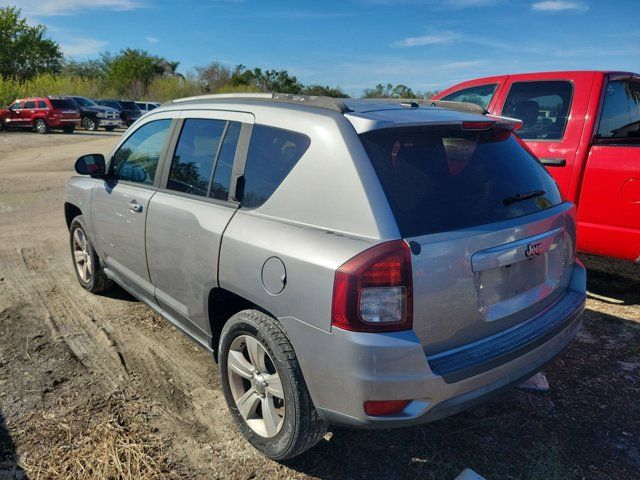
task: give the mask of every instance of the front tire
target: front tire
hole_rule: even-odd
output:
[[[91,131],[97,131],[98,129],[98,121],[91,117],[86,117],[82,120],[82,124],[85,129]]]
[[[231,317],[224,327],[221,335],[219,352],[221,381],[226,401],[237,426],[249,443],[266,456],[275,460],[284,460],[299,455],[319,442],[326,430],[328,424],[318,417],[305,383],[293,348],[277,321],[264,313],[254,310],[244,310]]]
[[[71,254],[77,279],[82,287],[93,293],[98,293],[106,290],[110,288],[112,284],[104,272],[100,263],[100,260],[86,233],[82,215],[79,215],[72,220],[70,228],[70,240]]]
[[[36,131],[40,134],[47,134],[49,131],[49,127],[45,120],[41,118],[39,118],[35,120],[34,126]]]

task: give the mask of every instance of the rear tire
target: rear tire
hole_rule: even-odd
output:
[[[36,131],[41,134],[45,134],[49,133],[49,127],[45,120],[41,118],[39,118],[35,120],[34,125]]]
[[[104,128],[106,129],[105,130],[110,132],[114,131],[116,127],[112,126],[108,126]]]
[[[90,117],[86,117],[82,120],[82,124],[85,129],[91,131],[97,131],[98,129],[98,123],[94,118]]]
[[[62,128],[63,132],[67,134],[71,134],[74,133],[75,129],[75,126],[67,126]]]
[[[72,220],[70,228],[70,241],[71,255],[74,266],[74,270],[81,286],[92,293],[98,293],[109,289],[112,285],[111,280],[107,277],[102,268],[99,258],[86,233],[82,215],[78,215]]]
[[[252,446],[271,459],[283,460],[297,456],[317,444],[326,431],[327,425],[318,415],[314,407],[292,346],[277,321],[264,313],[254,310],[244,310],[231,317],[225,325],[221,335],[219,352],[221,381],[226,401],[238,428]]]

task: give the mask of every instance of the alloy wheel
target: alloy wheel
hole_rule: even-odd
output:
[[[232,395],[239,412],[246,423],[255,433],[263,437],[270,438],[278,434],[284,422],[285,408],[284,394],[281,379],[268,352],[258,339],[248,334],[244,334],[235,338],[230,347],[227,359],[227,366]]]
[[[76,269],[83,282],[87,283],[90,281],[93,270],[92,259],[87,238],[82,229],[76,228],[73,234],[73,255]]]

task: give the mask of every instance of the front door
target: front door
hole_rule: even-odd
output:
[[[108,169],[109,177],[95,187],[92,202],[92,219],[94,227],[96,249],[110,271],[126,286],[137,294],[153,301],[154,290],[150,282],[146,258],[145,236],[147,210],[150,200],[156,192],[156,174],[159,161],[169,137],[172,118],[152,119],[139,127],[122,142],[111,157]]]
[[[558,184],[561,191],[568,200],[575,201],[570,190],[571,173],[584,123],[589,97],[588,93],[592,87],[593,73],[584,74],[572,74],[571,80],[559,78],[556,74],[540,74],[540,79],[532,81],[521,81],[518,76],[511,76],[507,87],[508,92],[502,106],[501,115],[522,120],[523,126],[517,133],[524,140],[534,153],[547,168]]]
[[[604,254],[633,261],[640,257],[640,77],[610,77],[603,91],[603,103],[594,142],[587,160],[579,202],[578,217],[579,227],[582,232],[578,239],[578,248],[583,251],[598,254]]]
[[[9,107],[7,115],[4,121],[5,125],[11,127],[18,127],[23,125],[23,121],[21,116],[21,112],[24,106],[24,102],[16,102]]]

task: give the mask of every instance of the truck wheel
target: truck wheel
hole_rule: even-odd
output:
[[[108,126],[104,128],[106,129],[105,130],[110,132],[115,130],[116,127],[114,126]]]
[[[69,126],[66,126],[62,128],[63,132],[69,134],[73,133],[75,130],[75,126],[73,125]]]
[[[37,132],[41,134],[47,134],[49,131],[49,127],[44,119],[40,118],[38,118],[37,120],[36,118],[34,125]]]
[[[70,241],[71,253],[77,278],[82,287],[93,293],[98,293],[109,289],[112,285],[111,281],[105,274],[102,268],[99,258],[86,234],[82,214],[72,220],[70,228]]]
[[[98,129],[98,122],[94,119],[90,117],[86,117],[82,120],[82,124],[85,129],[91,131],[97,131]]]
[[[317,415],[301,372],[294,350],[277,321],[264,313],[254,310],[244,310],[231,317],[225,325],[221,335],[219,352],[221,381],[225,398],[232,415],[242,434],[261,453],[274,460],[282,460],[299,455],[319,442],[326,430],[327,424]]]

